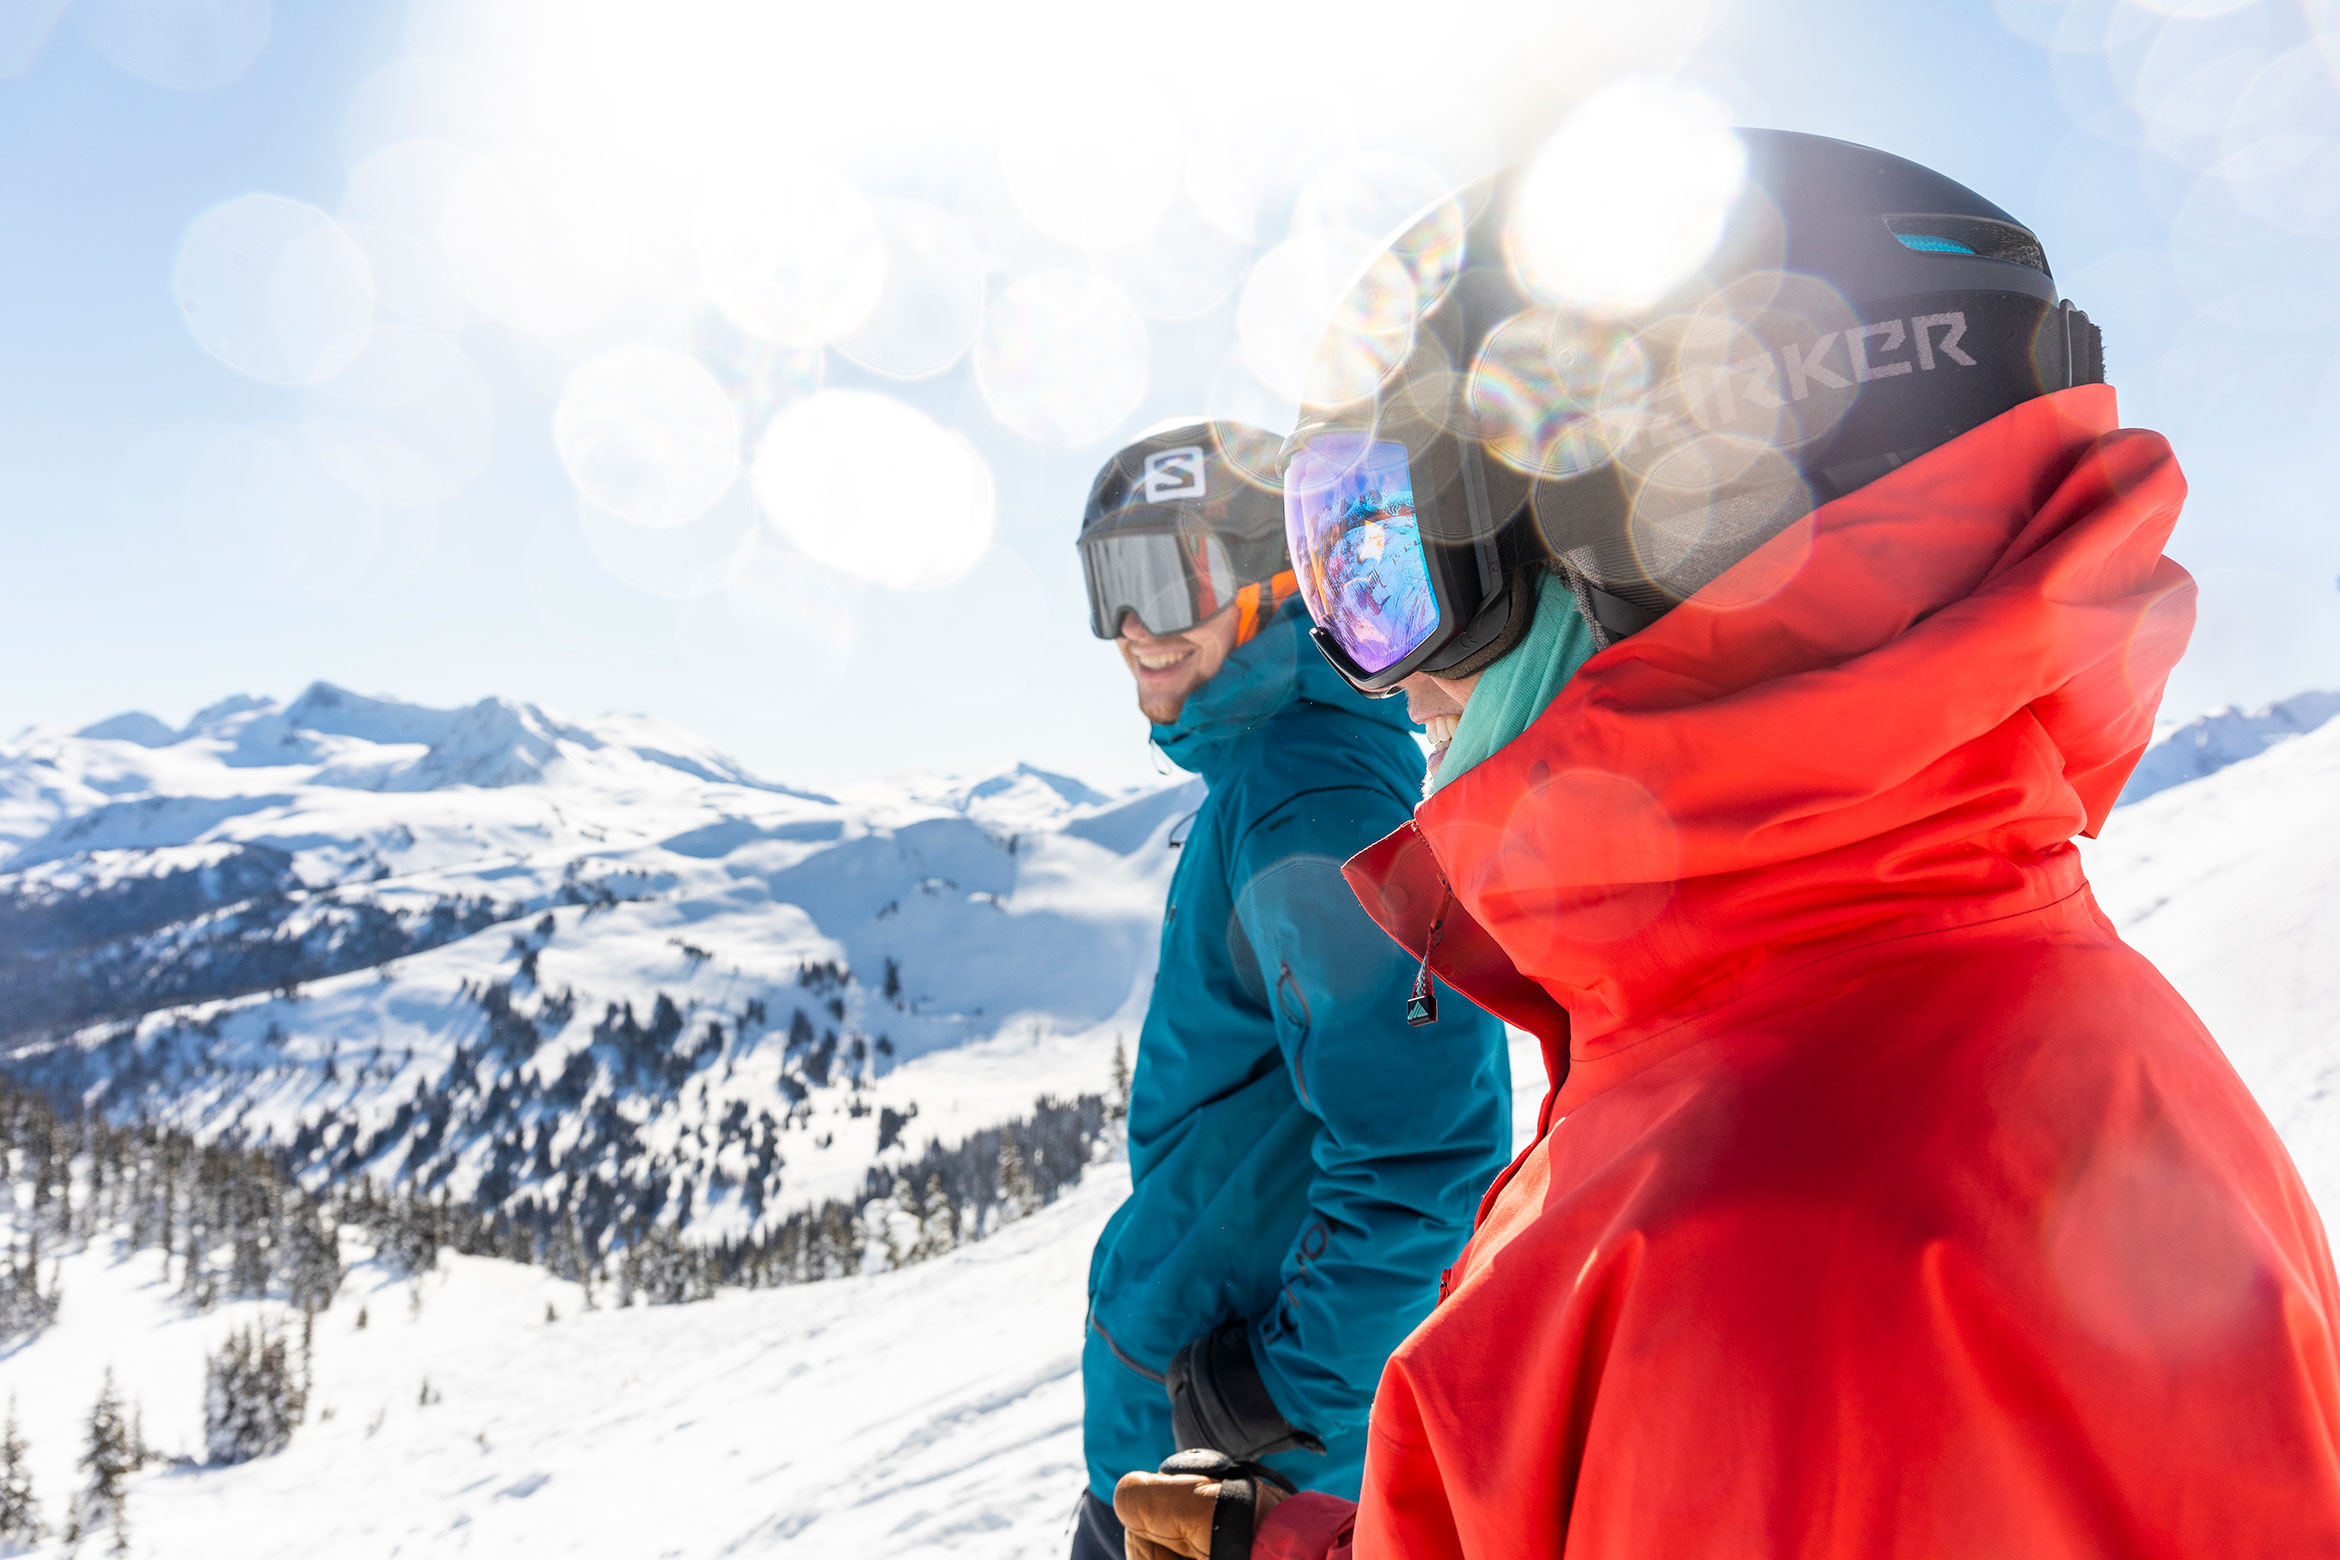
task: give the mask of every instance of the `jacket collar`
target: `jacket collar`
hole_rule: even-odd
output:
[[[1299,602],[1293,599],[1276,612],[1252,638],[1232,651],[1217,673],[1190,695],[1176,723],[1152,726],[1152,738],[1175,765],[1210,779],[1225,768],[1243,737],[1279,713],[1304,701],[1346,710],[1400,729],[1410,729],[1401,699],[1371,700],[1359,694],[1327,663],[1306,634],[1308,620]]]
[[[2160,551],[2182,505],[2184,481],[2159,435],[2118,430],[2112,390],[2090,385],[2031,401],[1798,522],[1659,622],[1592,659],[1523,735],[1418,808],[1414,824],[1351,862],[1350,877],[1368,911],[1419,954],[1434,914],[1403,836],[1418,837],[1454,899],[1433,963],[1465,994],[1495,996],[1545,1035],[1554,1069],[1644,1039],[1841,948],[2038,909],[2084,886],[2070,836],[2099,827],[2149,737],[2154,707],[2192,624],[2193,582]]]

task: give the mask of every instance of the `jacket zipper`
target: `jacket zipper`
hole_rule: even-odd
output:
[[[1143,1377],[1157,1384],[1166,1384],[1166,1373],[1148,1368],[1125,1352],[1102,1323],[1097,1320],[1092,1311],[1088,1319],[1089,1324],[1103,1340],[1112,1354],[1121,1364]]]
[[[1441,874],[1442,898],[1427,935],[1416,977],[1408,1001],[1406,1017],[1408,1025],[1417,1027],[1436,1023],[1438,1016],[1437,998],[1433,989],[1430,964],[1442,934],[1444,920],[1453,901],[1453,892]]]

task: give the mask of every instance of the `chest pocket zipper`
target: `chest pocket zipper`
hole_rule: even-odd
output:
[[[1125,1352],[1102,1323],[1097,1320],[1092,1310],[1087,1322],[1106,1344],[1109,1350],[1118,1362],[1140,1376],[1157,1384],[1166,1384],[1166,1373],[1152,1369],[1140,1363]]]
[[[1303,1104],[1309,1103],[1309,1092],[1305,1075],[1305,1045],[1310,1033],[1312,1014],[1305,995],[1287,961],[1279,961],[1279,976],[1274,989],[1274,999],[1281,1016],[1299,1032],[1293,1048],[1293,1066],[1295,1086]]]

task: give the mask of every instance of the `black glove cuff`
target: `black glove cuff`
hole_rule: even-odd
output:
[[[1160,1465],[1160,1473],[1175,1475],[1196,1475],[1219,1482],[1219,1493],[1213,1508],[1210,1560],[1250,1560],[1259,1516],[1258,1487],[1261,1482],[1272,1483],[1288,1495],[1296,1491],[1289,1479],[1257,1462],[1238,1461],[1211,1449],[1192,1449],[1175,1454]]]
[[[1300,1449],[1322,1453],[1322,1441],[1284,1420],[1262,1381],[1251,1353],[1247,1323],[1238,1318],[1183,1346],[1170,1364],[1165,1384],[1172,1403],[1174,1436],[1182,1447],[1211,1448],[1243,1461]]]

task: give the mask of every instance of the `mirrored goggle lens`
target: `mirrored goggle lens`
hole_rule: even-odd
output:
[[[1107,639],[1119,637],[1124,614],[1134,612],[1147,631],[1156,635],[1182,632],[1232,604],[1237,587],[1229,555],[1219,537],[1203,532],[1123,532],[1082,541],[1081,546],[1095,636]]]
[[[1421,540],[1408,455],[1403,444],[1335,430],[1318,436],[1290,459],[1285,475],[1286,533],[1303,600],[1313,618],[1368,675],[1387,669],[1424,644],[1437,629],[1440,615]]]

